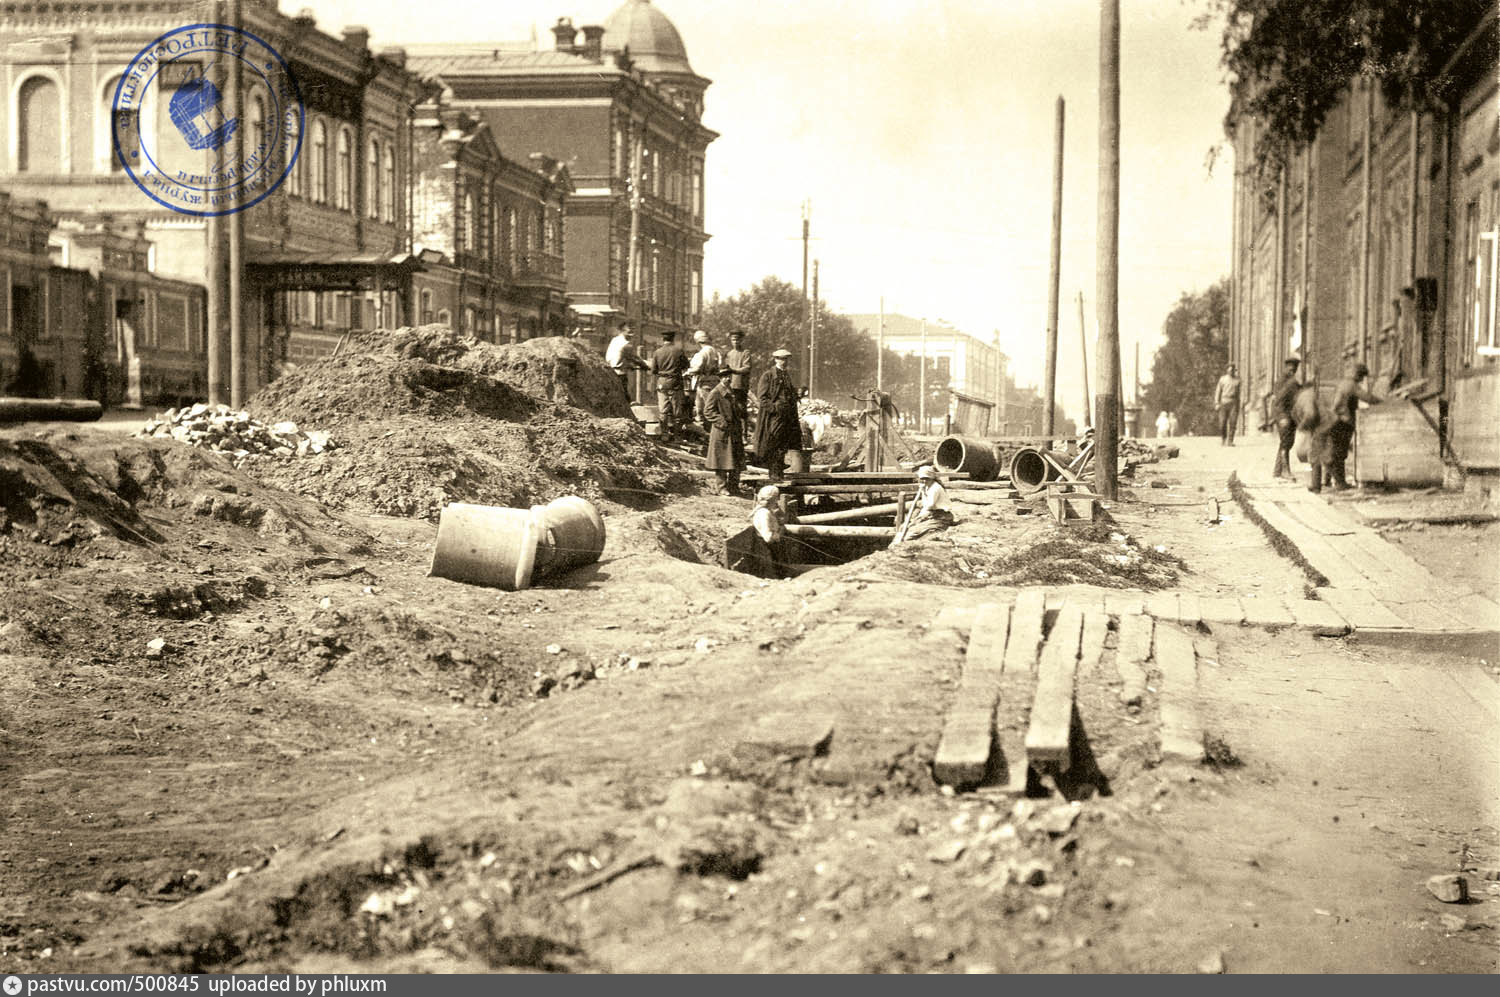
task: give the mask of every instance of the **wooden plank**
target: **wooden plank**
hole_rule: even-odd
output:
[[[806,514],[799,514],[794,522],[801,525],[834,523],[873,517],[890,517],[897,512],[897,503],[893,503],[862,505],[829,512]]]
[[[1145,603],[1144,596],[1136,594],[1119,594],[1111,593],[1105,595],[1105,611],[1112,616],[1138,615],[1145,611]]]
[[[1329,603],[1315,600],[1291,600],[1288,605],[1296,625],[1300,629],[1307,630],[1318,636],[1343,636],[1351,630],[1350,626]]]
[[[1466,621],[1447,611],[1440,604],[1420,599],[1397,601],[1393,599],[1380,599],[1390,610],[1405,621],[1414,630],[1428,632],[1449,632],[1466,631],[1470,628]]]
[[[1469,625],[1477,629],[1489,631],[1500,631],[1500,605],[1481,595],[1469,594],[1458,598],[1451,604],[1454,611],[1462,616]]]
[[[1361,588],[1370,586],[1371,580],[1329,543],[1327,539],[1294,520],[1273,501],[1267,497],[1254,503],[1256,511],[1268,525],[1293,545],[1307,562],[1333,586],[1343,588]]]
[[[854,526],[836,524],[822,525],[803,525],[790,523],[785,526],[785,533],[790,536],[845,537],[854,537],[870,539],[893,539],[897,531],[892,527]]]
[[[1161,674],[1159,689],[1161,755],[1163,759],[1197,763],[1203,759],[1203,734],[1197,706],[1197,661],[1191,637],[1179,627],[1163,626],[1156,628],[1154,646],[1156,663]]]
[[[1020,670],[1030,672],[1036,669],[1037,651],[1042,642],[1043,622],[1047,592],[1043,589],[1027,589],[1019,593],[1012,614],[1004,658],[1005,671]]]
[[[1078,664],[1078,670],[1085,675],[1097,665],[1102,655],[1109,628],[1109,617],[1101,610],[1097,611],[1085,609],[1083,617],[1083,625]]]
[[[1065,605],[1060,611],[1041,654],[1037,675],[1037,683],[1025,745],[1031,764],[1044,763],[1066,769],[1069,762],[1069,749],[1074,699],[1074,686],[1084,614],[1076,607]]]
[[[1273,629],[1291,627],[1296,621],[1292,614],[1280,598],[1270,595],[1265,595],[1254,598],[1245,598],[1239,601],[1244,613],[1244,621],[1246,625]]]
[[[1315,590],[1320,600],[1326,602],[1355,629],[1408,629],[1410,625],[1377,600],[1367,589],[1324,587]]]
[[[1345,520],[1338,514],[1331,511],[1326,503],[1305,491],[1299,494],[1307,496],[1308,501],[1290,499],[1291,493],[1281,498],[1283,505],[1292,516],[1310,529],[1324,536],[1343,536],[1355,533],[1362,528],[1352,522]]]
[[[1430,593],[1446,587],[1427,569],[1373,532],[1364,532],[1341,539],[1341,545],[1349,558],[1366,575],[1383,583],[1377,591],[1388,591],[1393,585],[1415,593]]]
[[[988,770],[994,742],[993,708],[981,709],[974,705],[960,707],[956,704],[947,716],[933,761],[933,774],[938,782],[959,789],[971,788],[982,783]]]
[[[1145,600],[1145,611],[1151,616],[1158,620],[1176,621],[1178,617],[1178,595],[1174,592],[1155,592],[1147,596]]]
[[[1123,684],[1120,694],[1121,702],[1127,705],[1138,705],[1144,693],[1147,679],[1145,664],[1151,653],[1154,620],[1148,615],[1129,615],[1120,617],[1119,640],[1116,650],[1116,667]]]
[[[1200,619],[1206,623],[1213,623],[1239,625],[1244,619],[1245,613],[1239,600],[1233,597],[1205,596],[1199,598],[1199,607]]]

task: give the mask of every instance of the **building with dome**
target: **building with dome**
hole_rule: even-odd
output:
[[[564,251],[568,303],[601,336],[612,318],[629,315],[646,334],[695,324],[701,311],[704,248],[709,236],[704,227],[704,166],[707,148],[718,134],[703,125],[704,95],[711,81],[694,72],[679,31],[651,0],[626,0],[603,24],[578,26],[561,16],[552,28],[553,48],[486,43],[407,46],[408,67],[442,88],[444,102],[481,118],[505,156],[523,162],[536,153],[566,165],[574,189],[566,198]]]

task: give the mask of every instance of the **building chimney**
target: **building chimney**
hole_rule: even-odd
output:
[[[407,50],[402,47],[389,47],[379,51],[379,56],[392,65],[404,69],[407,62]]]
[[[602,41],[605,31],[604,26],[594,25],[586,25],[581,29],[584,36],[584,42],[581,53],[591,60],[598,61],[602,60]]]
[[[556,23],[551,29],[556,39],[555,47],[557,51],[570,53],[574,51],[577,31],[569,17],[559,17]]]
[[[342,32],[342,36],[346,44],[358,51],[368,51],[370,33],[367,27],[356,25],[345,26]]]

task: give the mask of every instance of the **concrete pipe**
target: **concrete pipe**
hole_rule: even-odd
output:
[[[532,510],[453,503],[443,507],[429,575],[466,583],[516,591],[531,587],[543,527]]]
[[[542,531],[538,552],[536,574],[540,577],[596,562],[602,554],[605,542],[605,527],[601,516],[593,504],[578,496],[564,496],[544,506],[533,506],[532,511]]]
[[[1001,468],[1001,458],[993,444],[985,440],[962,436],[951,436],[942,440],[936,448],[934,462],[940,471],[969,473],[971,481],[989,482],[997,478]]]
[[[1030,447],[1018,449],[1013,455],[1010,464],[1010,475],[1012,486],[1023,495],[1037,492],[1043,489],[1048,481],[1054,480],[1059,476],[1057,469],[1047,458],[1043,451]]]

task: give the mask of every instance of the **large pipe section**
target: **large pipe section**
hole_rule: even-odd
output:
[[[529,588],[537,580],[592,563],[601,557],[606,536],[602,519],[592,503],[576,496],[567,496],[526,510],[451,502],[442,509],[429,576],[514,591]]]
[[[971,437],[951,436],[941,440],[935,452],[934,462],[939,471],[969,473],[970,480],[986,482],[995,480],[999,475],[1001,467],[1001,457],[995,446],[988,441]]]

